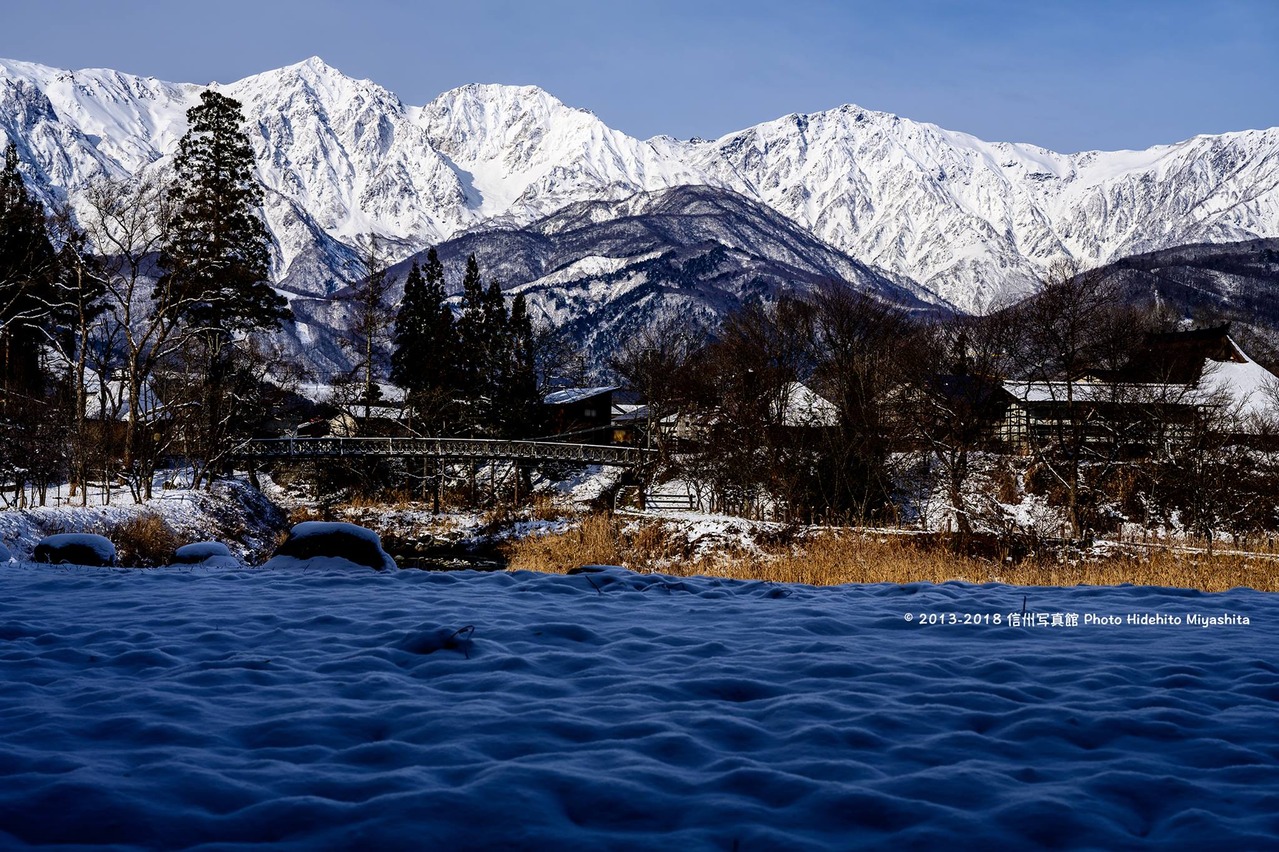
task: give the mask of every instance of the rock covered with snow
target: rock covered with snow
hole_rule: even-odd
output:
[[[262,565],[264,569],[283,569],[327,567],[335,565],[342,567],[358,566],[380,570],[397,568],[395,561],[383,550],[379,535],[370,529],[346,522],[306,521],[294,526],[285,542],[278,547],[273,557]]]
[[[62,533],[45,537],[35,547],[32,558],[36,562],[59,564],[70,564],[99,567],[115,566],[117,561],[116,548],[110,540],[101,535],[86,533]]]
[[[202,541],[188,544],[177,548],[174,555],[175,564],[201,565],[205,567],[243,567],[243,563],[233,555],[227,545],[216,541]]]

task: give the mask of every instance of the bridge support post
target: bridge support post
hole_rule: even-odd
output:
[[[444,462],[442,458],[436,458],[436,473],[433,492],[433,514],[438,515],[441,509],[441,503],[444,474]]]

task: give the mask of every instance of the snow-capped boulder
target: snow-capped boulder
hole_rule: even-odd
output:
[[[378,533],[351,523],[308,521],[294,526],[285,542],[280,545],[271,559],[264,563],[263,568],[338,567],[360,566],[380,570],[397,568],[394,560],[383,550]]]
[[[117,564],[116,548],[108,539],[100,535],[83,533],[54,534],[41,540],[34,549],[33,561],[54,564],[72,564],[99,567],[111,567]]]
[[[202,541],[188,544],[177,548],[174,555],[174,564],[180,564],[201,565],[207,567],[242,567],[240,560],[236,558],[224,543],[213,541]]]

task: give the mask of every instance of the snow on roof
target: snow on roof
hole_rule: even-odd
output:
[[[614,411],[612,419],[614,423],[620,423],[643,422],[647,420],[649,415],[649,408],[645,405],[637,406],[614,406]]]
[[[1177,403],[1214,405],[1223,404],[1229,415],[1240,420],[1244,429],[1257,419],[1275,415],[1279,392],[1279,377],[1251,359],[1232,339],[1227,338],[1228,347],[1222,351],[1227,360],[1205,359],[1196,384],[1087,381],[1004,382],[1003,387],[1016,398],[1025,402],[1064,402],[1068,391],[1080,402],[1116,402],[1163,401]]]
[[[1007,381],[1002,383],[1005,390],[1020,401],[1033,403],[1046,402],[1065,402],[1068,398],[1078,402],[1126,402],[1151,401],[1184,402],[1188,404],[1194,401],[1192,386],[1175,384],[1122,382],[1078,381],[1070,382],[1063,380],[1059,381],[1025,382]]]
[[[1219,361],[1211,360],[1207,362],[1200,383],[1200,392],[1209,400],[1218,395],[1225,396],[1231,416],[1236,416],[1246,424],[1256,419],[1274,415],[1276,403],[1279,399],[1279,377],[1251,359],[1235,345],[1242,360]]]
[[[618,386],[606,386],[604,387],[574,388],[563,389],[547,394],[544,398],[545,405],[565,405],[583,401],[593,397],[618,390]]]
[[[784,390],[784,397],[781,403],[782,423],[787,426],[823,427],[838,425],[839,413],[835,405],[803,384],[795,382],[788,383]]]
[[[10,770],[0,774],[4,844],[168,848],[287,842],[288,848],[409,847],[472,848],[718,848],[729,833],[750,848],[925,848],[952,836],[971,848],[1018,849],[1072,836],[1088,847],[1259,848],[1276,830],[1270,756],[1279,753],[1271,666],[1279,636],[1279,596],[1241,589],[1215,595],[1152,587],[1033,588],[1023,588],[994,584],[808,586],[602,571],[584,577],[498,572],[206,571],[185,566],[103,577],[87,569],[34,566],[1,572],[0,738]],[[947,612],[977,618],[983,626],[931,624]]]

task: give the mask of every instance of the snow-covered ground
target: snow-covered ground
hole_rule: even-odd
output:
[[[140,518],[156,517],[169,529],[179,545],[212,538],[226,543],[235,556],[249,562],[261,562],[274,550],[276,534],[286,525],[284,515],[267,497],[241,480],[218,480],[208,490],[183,488],[163,489],[157,486],[154,499],[137,505],[126,492],[116,492],[108,504],[100,491],[91,492],[87,506],[50,500],[51,505],[0,511],[0,541],[18,558],[29,558],[38,542],[46,536],[67,533],[101,534],[115,541],[121,528]]]
[[[20,564],[0,567],[0,845],[100,843],[153,848],[269,842],[283,848],[679,848],[683,849],[842,848],[1272,848],[1279,834],[1279,662],[1279,597],[1243,590],[1214,594],[1140,587],[1051,589],[953,584],[824,588],[605,572],[570,577],[513,573],[165,568],[143,572]],[[1190,617],[1215,617],[1228,624],[1189,625]]]

